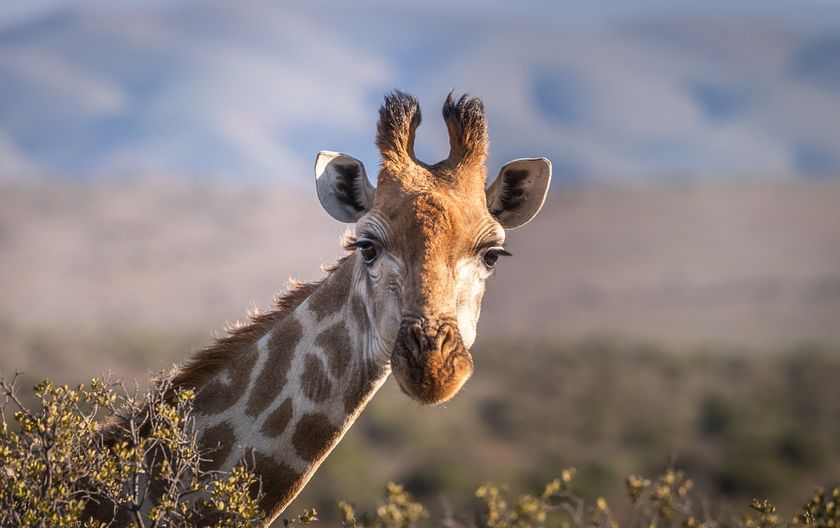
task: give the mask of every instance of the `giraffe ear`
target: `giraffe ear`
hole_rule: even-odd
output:
[[[535,217],[542,207],[548,192],[550,183],[552,170],[550,161],[545,158],[526,158],[512,161],[504,166],[497,177],[486,191],[488,210],[505,229],[512,229],[525,224]]]
[[[333,217],[341,222],[354,223],[369,210],[372,205],[376,189],[369,182],[362,162],[348,155],[329,151],[321,151],[317,156],[315,165],[316,187],[319,200],[326,211]]]

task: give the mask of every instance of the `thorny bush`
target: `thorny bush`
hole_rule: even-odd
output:
[[[184,527],[199,524],[224,527],[255,525],[263,519],[255,496],[249,494],[249,488],[260,485],[247,467],[240,465],[228,473],[203,470],[200,463],[208,456],[198,445],[191,415],[193,395],[191,391],[177,391],[171,400],[164,397],[170,387],[166,378],[144,394],[129,393],[122,384],[99,379],[71,388],[66,385],[57,386],[46,380],[33,387],[41,409],[30,411],[19,399],[16,388],[17,375],[12,381],[0,380],[2,424],[0,428],[0,526],[93,527],[105,524],[93,520],[85,509],[94,506],[124,510],[135,526]],[[104,419],[114,423],[109,435],[99,434]],[[150,498],[153,489],[157,500]]]
[[[54,386],[48,379],[35,386],[34,393],[40,403],[40,411],[29,411],[17,395],[16,378],[9,382],[0,379],[0,517],[0,526],[77,527],[104,527],[84,515],[91,502],[127,510],[135,526],[176,527],[196,526],[241,527],[263,525],[264,515],[258,508],[259,481],[245,464],[237,466],[229,473],[203,470],[200,463],[209,455],[199,448],[191,415],[194,393],[179,390],[171,400],[163,397],[171,388],[165,378],[144,394],[129,393],[122,384],[94,378],[89,386]],[[481,527],[492,528],[618,528],[622,527],[741,528],[840,527],[840,486],[828,491],[819,488],[797,514],[784,520],[768,500],[754,500],[745,516],[710,515],[707,503],[695,500],[692,481],[671,465],[655,480],[633,475],[625,480],[633,514],[619,521],[603,497],[588,502],[573,491],[574,469],[565,469],[537,495],[525,495],[513,500],[504,486],[488,483],[478,487],[475,494],[481,506],[474,512],[459,517],[448,511],[436,519],[400,485],[389,483],[382,503],[375,510],[357,514],[353,505],[342,501],[337,504],[342,526],[353,528],[408,528],[425,523],[453,528]],[[317,512],[310,508],[297,517],[282,521],[287,526],[317,523]],[[106,441],[99,432],[104,419],[119,424],[114,441]],[[160,495],[152,505],[149,490],[154,487]]]

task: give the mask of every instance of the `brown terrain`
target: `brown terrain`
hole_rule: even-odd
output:
[[[477,346],[498,339],[536,338],[541,341],[575,341],[595,335],[672,344],[722,344],[750,348],[786,346],[799,341],[840,342],[840,183],[778,184],[760,185],[622,189],[581,188],[556,190],[535,222],[510,233],[508,247],[515,256],[502,262],[488,286]],[[36,377],[55,376],[66,381],[111,370],[134,376],[169,365],[254,307],[267,308],[288,277],[311,280],[342,253],[338,240],[346,228],[323,213],[312,190],[246,189],[194,187],[25,185],[4,187],[0,195],[0,335],[3,339],[0,371],[25,370]],[[143,336],[132,349],[100,354],[112,336]],[[154,350],[143,350],[145,338]]]
[[[475,484],[488,480],[509,483],[515,490],[532,492],[568,465],[580,469],[578,488],[587,497],[604,496],[626,507],[622,479],[632,473],[655,475],[674,452],[702,495],[745,507],[751,497],[769,497],[785,508],[801,504],[814,485],[832,486],[840,469],[838,438],[840,354],[840,183],[778,184],[758,186],[613,189],[557,189],[533,223],[510,233],[508,247],[515,256],[502,261],[488,287],[475,351],[476,373],[459,396],[442,406],[417,406],[390,381],[289,510],[290,516],[315,505],[329,526],[337,523],[334,504],[339,497],[369,508],[389,479],[401,482],[434,508],[444,493],[458,510],[469,505]],[[338,240],[346,228],[323,213],[312,190],[236,189],[193,187],[31,185],[0,188],[0,374],[25,371],[19,385],[24,392],[45,376],[59,383],[76,383],[108,371],[143,384],[150,371],[170,366],[254,307],[266,308],[289,277],[312,281],[342,253]]]

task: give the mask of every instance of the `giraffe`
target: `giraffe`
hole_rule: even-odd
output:
[[[376,141],[382,162],[374,188],[361,161],[345,154],[322,150],[315,161],[317,195],[326,212],[341,222],[355,223],[355,233],[343,243],[348,251],[319,283],[296,284],[278,300],[274,311],[262,314],[187,360],[174,374],[173,386],[195,389],[194,415],[201,446],[209,451],[208,469],[228,470],[248,456],[265,492],[260,504],[270,523],[294,499],[392,372],[404,394],[423,404],[443,403],[457,393],[473,372],[473,362],[469,350],[474,342],[484,288],[500,257],[510,255],[504,248],[505,232],[531,220],[541,208],[550,184],[551,164],[546,158],[519,159],[506,164],[492,184],[486,187],[487,124],[480,98],[447,96],[442,113],[449,133],[450,153],[446,159],[431,165],[417,159],[412,144],[422,117],[417,99],[399,90],[386,95],[378,117]]]

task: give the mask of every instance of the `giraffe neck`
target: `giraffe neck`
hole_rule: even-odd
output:
[[[196,423],[202,447],[210,449],[208,468],[227,470],[243,460],[253,464],[265,494],[260,506],[272,519],[279,515],[303,487],[324,459],[337,444],[390,373],[389,350],[374,337],[370,318],[362,297],[364,281],[359,270],[359,259],[352,257],[345,260],[309,297],[253,344],[236,356],[229,365],[197,391],[195,403]]]

